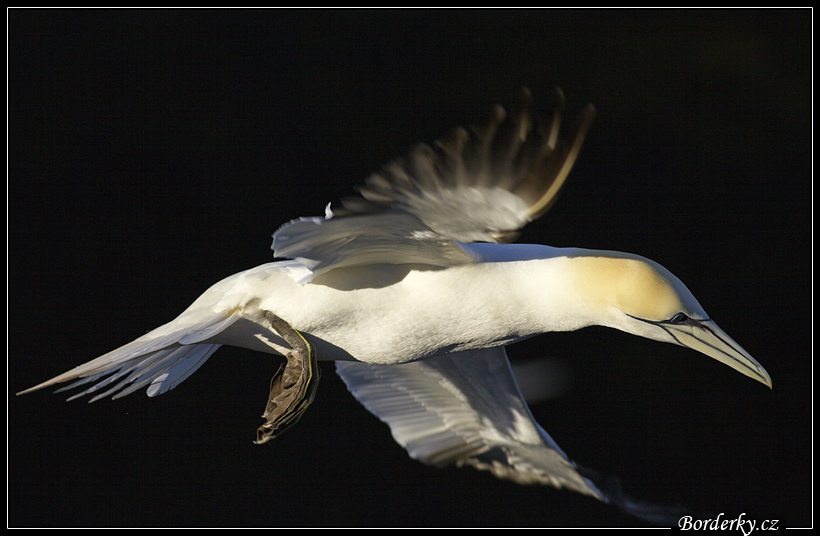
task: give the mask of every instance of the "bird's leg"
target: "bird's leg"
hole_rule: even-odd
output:
[[[315,350],[300,333],[283,320],[269,311],[264,311],[265,317],[273,330],[287,342],[292,350],[286,355],[287,363],[281,366],[271,381],[269,399],[263,417],[267,422],[258,429],[256,444],[262,444],[279,435],[297,422],[313,400],[321,374],[316,357]]]

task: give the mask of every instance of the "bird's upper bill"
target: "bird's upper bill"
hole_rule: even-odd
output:
[[[695,350],[715,359],[731,367],[745,375],[757,380],[771,388],[772,381],[767,371],[754,358],[732,339],[712,321],[707,319],[683,324],[665,323],[664,327],[671,336],[680,344]]]

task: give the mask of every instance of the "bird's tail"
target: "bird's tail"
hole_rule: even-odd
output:
[[[117,349],[40,384],[20,392],[18,395],[76,379],[72,384],[56,390],[60,392],[87,384],[91,386],[72,396],[70,400],[86,395],[97,393],[90,401],[94,401],[110,395],[119,398],[146,386],[148,396],[155,396],[171,390],[194,373],[221,345],[207,342],[210,338],[224,330],[241,317],[238,311],[232,311],[222,315],[216,315],[206,321],[194,322],[187,321],[185,314],[172,321]]]

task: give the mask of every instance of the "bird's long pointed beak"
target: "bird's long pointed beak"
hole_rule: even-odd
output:
[[[732,339],[711,320],[704,320],[691,325],[684,326],[666,325],[667,329],[675,336],[679,343],[702,353],[717,360],[754,379],[772,388],[772,381],[768,373],[754,358]]]

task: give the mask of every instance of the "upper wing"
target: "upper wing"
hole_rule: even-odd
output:
[[[548,484],[559,488],[564,487],[607,501],[606,497],[591,481],[580,474],[576,466],[541,427],[534,420],[517,387],[503,347],[464,352],[400,365],[373,365],[356,362],[337,362],[337,371],[355,397],[370,411],[389,425],[396,441],[408,450],[411,457],[425,463],[441,466],[452,464],[473,466],[519,483]]]
[[[440,266],[471,262],[472,258],[458,246],[458,242],[512,242],[520,228],[545,212],[555,200],[578,154],[594,112],[592,105],[586,106],[566,143],[558,139],[563,97],[557,90],[555,110],[551,121],[544,126],[529,115],[530,95],[525,89],[519,110],[509,115],[498,106],[488,125],[483,128],[457,129],[447,138],[432,145],[420,144],[405,157],[392,162],[368,178],[359,190],[360,195],[342,200],[342,208],[332,212],[328,209],[324,218],[303,218],[289,222],[274,234],[273,250],[276,256],[300,259],[316,274],[336,267],[380,263],[400,264],[419,263]]]

